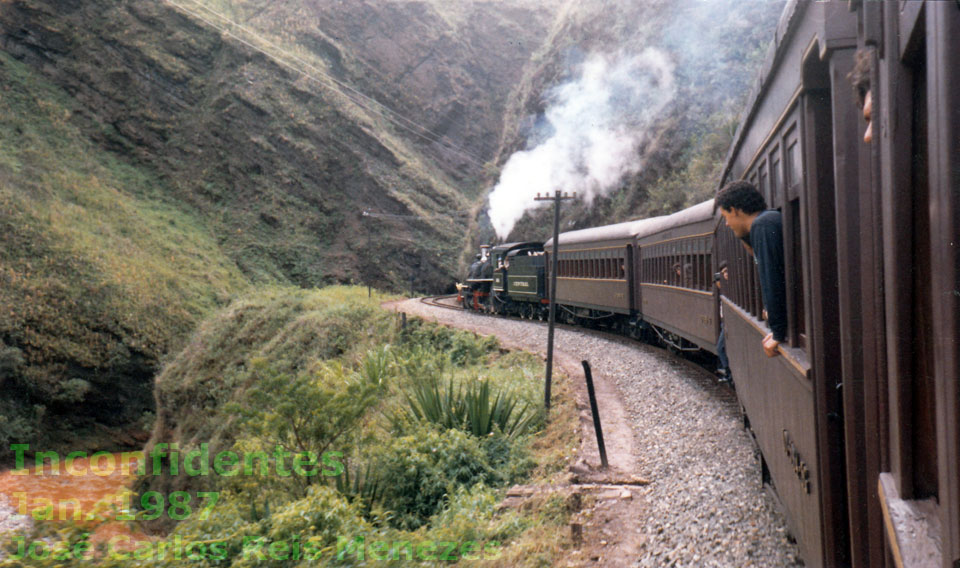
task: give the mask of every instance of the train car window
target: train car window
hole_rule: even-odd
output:
[[[934,367],[936,338],[934,334],[933,311],[934,302],[931,284],[935,269],[933,255],[931,200],[929,172],[929,151],[928,76],[920,56],[911,68],[913,72],[911,94],[913,110],[911,136],[911,169],[910,182],[913,210],[910,216],[913,257],[912,267],[904,271],[912,281],[911,315],[913,352],[907,376],[898,380],[906,382],[911,393],[908,423],[899,425],[907,430],[912,448],[912,486],[914,497],[919,499],[939,496],[938,451],[937,439],[944,432],[936,423],[937,412],[935,371]],[[921,53],[924,48],[917,46],[917,51]]]
[[[704,268],[705,272],[706,280],[704,284],[704,291],[712,291],[713,281],[713,272],[712,253],[708,252],[708,253],[704,255]]]
[[[783,188],[783,175],[781,165],[779,146],[775,146],[769,155],[771,191],[771,205],[784,202],[780,193]]]
[[[702,289],[702,274],[701,265],[702,263],[700,254],[694,254],[690,256],[691,263],[692,277],[691,288],[698,290]]]
[[[772,202],[769,191],[767,167],[765,161],[758,166],[759,184],[757,187],[766,200],[769,206]]]
[[[709,256],[706,254],[700,254],[700,289],[707,292],[709,289],[710,276],[709,272]]]
[[[803,287],[803,260],[800,200],[796,199],[788,202],[787,213],[784,217],[789,217],[789,225],[784,227],[786,233],[784,244],[787,264],[785,278],[787,283],[788,319],[788,338],[791,346],[806,349],[807,343],[805,324],[804,292]]]
[[[794,124],[787,132],[784,138],[784,144],[786,149],[784,158],[786,190],[787,200],[791,200],[797,198],[799,194],[800,185],[802,181],[802,167],[800,147],[798,143],[798,130]]]
[[[702,250],[704,251],[701,255],[701,272],[702,276],[701,283],[701,290],[705,291],[709,291],[711,286],[711,272],[709,262],[709,255],[706,251],[707,247],[707,242],[705,238],[701,242]]]

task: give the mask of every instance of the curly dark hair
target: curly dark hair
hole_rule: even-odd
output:
[[[871,87],[870,79],[871,67],[871,57],[869,51],[863,49],[856,51],[855,58],[855,65],[852,71],[847,75],[847,79],[850,80],[855,94],[858,106],[862,109],[865,103],[866,94],[870,91]]]
[[[758,213],[763,211],[767,208],[765,200],[763,196],[754,185],[746,181],[734,181],[723,187],[717,194],[715,201],[715,207],[719,207],[727,211],[736,208],[747,214]]]

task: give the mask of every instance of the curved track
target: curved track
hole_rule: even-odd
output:
[[[716,364],[711,354],[701,350],[690,350],[676,348],[670,341],[663,341],[661,345],[639,338],[626,336],[609,329],[599,329],[557,322],[556,327],[595,335],[624,342],[631,342],[636,341],[652,347],[659,348],[671,353],[679,359],[707,371],[712,376],[716,378],[715,368]],[[455,302],[445,304],[444,300],[451,300],[457,297],[456,293],[446,295],[432,296],[419,298],[420,302],[426,305],[481,315],[485,315],[510,319],[547,322],[536,318],[529,318],[470,310],[466,310]],[[733,383],[727,383],[731,391],[733,391]]]
[[[442,300],[447,300],[456,298],[458,294],[449,294],[430,297],[424,297],[420,298],[420,302],[431,306],[449,309],[460,310],[464,309],[454,303],[443,303]]]

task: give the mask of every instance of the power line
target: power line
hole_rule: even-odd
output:
[[[457,211],[442,215],[408,215],[380,213],[371,212],[367,210],[362,210],[361,217],[398,219],[413,219],[420,220],[424,219],[451,218],[466,216],[470,214],[470,210]]]
[[[297,67],[274,54],[250,42],[195,11],[172,0],[163,1],[198,19],[283,66],[339,94],[363,109],[378,115],[400,128],[420,138],[461,156],[480,169],[487,165],[482,159],[457,146],[441,135],[436,133],[395,111],[347,84],[334,78],[297,56],[285,51],[253,31],[195,0],[188,0],[202,9],[213,14],[228,24],[241,29],[277,51],[310,69],[324,78],[319,78]],[[355,95],[351,96],[333,85],[339,86]],[[373,106],[360,102],[369,101]]]

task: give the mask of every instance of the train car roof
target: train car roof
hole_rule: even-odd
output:
[[[559,241],[561,245],[566,245],[607,241],[632,239],[639,225],[650,221],[650,219],[644,219],[625,222],[609,225],[578,230],[561,233],[559,236]],[[554,246],[552,238],[544,243],[544,249]]]
[[[669,215],[662,216],[561,233],[559,239],[560,245],[567,245],[641,238],[658,233],[662,231],[707,220],[715,216],[713,204],[715,200],[711,199]],[[546,249],[553,247],[553,238],[543,244]]]
[[[714,210],[714,200],[710,199],[695,205],[669,215],[649,219],[650,223],[644,224],[636,234],[635,232],[635,237],[639,239],[667,230],[705,221],[716,217],[716,213]]]
[[[544,244],[534,241],[528,241],[526,242],[521,242],[505,243],[494,246],[491,248],[491,252],[495,251],[499,252],[530,248],[533,249],[542,250]]]

